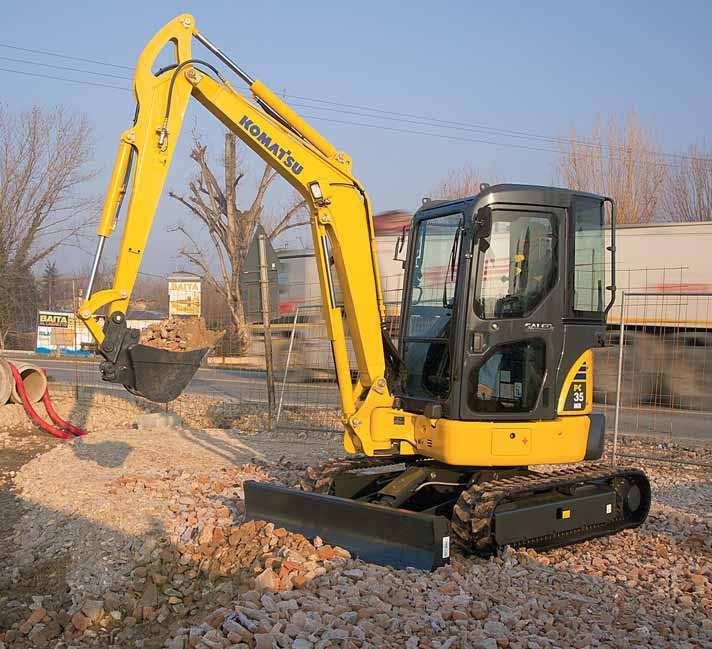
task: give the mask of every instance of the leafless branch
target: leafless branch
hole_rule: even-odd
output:
[[[169,196],[184,206],[195,219],[205,227],[210,237],[210,256],[205,252],[194,235],[185,226],[177,225],[173,229],[182,233],[190,245],[181,250],[181,255],[201,272],[226,302],[238,340],[239,352],[245,353],[247,346],[245,317],[240,290],[240,278],[248,251],[257,225],[262,219],[266,195],[277,173],[266,164],[258,182],[256,190],[248,208],[242,210],[238,203],[237,190],[246,174],[246,170],[238,157],[236,137],[233,133],[225,133],[222,178],[210,167],[207,145],[195,137],[191,155],[197,166],[197,176],[189,183],[187,196],[177,192],[169,192]],[[304,207],[303,200],[301,205],[293,205],[277,223],[278,232],[282,232],[299,224],[292,222]]]
[[[295,217],[306,209],[307,204],[305,200],[297,198],[287,210],[284,215],[271,230],[268,235],[269,239],[273,240],[278,236],[288,229],[304,225],[308,225],[310,221],[306,220],[296,223],[292,221]]]
[[[465,197],[475,195],[479,193],[481,183],[486,182],[494,185],[497,181],[496,174],[492,173],[486,176],[472,166],[466,166],[460,169],[450,170],[446,176],[434,187],[431,194],[434,199],[451,200]]]
[[[700,145],[694,145],[689,148],[685,156],[680,158],[679,166],[674,168],[669,175],[668,183],[663,202],[667,219],[672,221],[691,222],[712,220],[712,148],[706,146],[704,142]]]
[[[60,107],[48,110],[35,107],[27,112],[14,114],[0,105],[0,278],[0,301],[3,305],[0,314],[0,339],[4,339],[11,322],[17,323],[19,309],[30,306],[34,320],[34,307],[28,293],[16,290],[19,285],[30,287],[33,267],[63,246],[76,245],[86,225],[97,217],[98,200],[84,195],[84,186],[96,173],[87,167],[92,155],[91,129],[85,116],[67,112]]]
[[[582,138],[572,128],[566,143],[562,145],[558,167],[558,175],[567,187],[613,197],[617,205],[618,221],[622,223],[648,223],[659,217],[659,209],[666,182],[667,170],[660,147],[650,131],[639,123],[635,112],[630,112],[620,124],[614,117],[610,117],[605,124],[598,120],[589,136]]]

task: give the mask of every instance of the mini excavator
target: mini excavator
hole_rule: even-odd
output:
[[[133,124],[122,134],[99,228],[99,240],[85,299],[77,312],[99,345],[102,378],[149,399],[164,403],[181,394],[208,351],[172,352],[140,345],[138,331],[127,327],[125,314],[188,103],[192,96],[307,199],[328,337],[331,343],[343,417],[344,449],[357,457],[310,471],[299,489],[254,482],[246,484],[246,515],[343,546],[368,562],[431,569],[448,562],[451,541],[471,553],[490,554],[507,545],[544,549],[590,539],[641,525],[652,501],[649,482],[643,471],[590,463],[603,457],[605,424],[603,415],[593,413],[593,348],[604,344],[606,317],[615,299],[615,206],[611,198],[560,188],[506,184],[483,186],[477,195],[452,201],[424,201],[409,226],[400,327],[397,343],[388,336],[370,203],[366,192],[352,174],[350,156],[336,148],[261,82],[253,78],[198,31],[193,17],[183,13],[163,27],[141,52],[133,81],[137,105]],[[112,288],[92,292],[106,238],[113,232],[129,185],[130,195]],[[239,93],[213,64],[192,56],[195,40],[249,88],[249,98]],[[155,60],[166,46],[173,52],[173,64],[154,71]],[[350,367],[345,331],[351,336],[356,367]],[[95,314],[106,307],[107,319],[102,327]],[[607,247],[604,229],[608,218],[612,235]],[[337,303],[336,279],[343,297]]]

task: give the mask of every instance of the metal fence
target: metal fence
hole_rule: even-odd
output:
[[[601,369],[602,385],[610,387],[613,353],[615,349],[615,399],[613,411],[613,463],[622,457],[634,457],[659,461],[712,466],[712,427],[710,420],[712,409],[712,293],[632,292],[623,291],[617,306],[620,319],[620,328],[611,332],[615,347],[609,347]],[[608,396],[610,391],[602,390],[602,394]]]
[[[594,408],[605,414],[614,444],[615,459],[631,457],[709,465],[712,454],[712,329],[712,293],[645,292],[632,290],[621,293],[611,315],[608,347],[594,350]],[[53,392],[75,398],[79,402],[98,406],[123,401],[141,410],[175,412],[188,426],[234,428],[258,432],[267,428],[304,438],[310,435],[336,436],[341,432],[339,398],[331,349],[319,299],[309,299],[284,312],[270,324],[274,384],[271,410],[264,349],[265,327],[259,323],[251,326],[251,346],[246,357],[234,357],[225,346],[212,353],[182,396],[170,404],[157,405],[129,394],[120,386],[101,382],[96,358],[45,357],[37,362],[47,367]],[[387,321],[392,337],[397,339],[400,321],[400,284],[390,283],[386,298]],[[211,315],[210,327],[229,330],[229,318]],[[301,295],[311,295],[312,287],[306,285]]]

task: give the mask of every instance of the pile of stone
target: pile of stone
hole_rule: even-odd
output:
[[[204,319],[200,317],[189,317],[181,318],[172,316],[162,322],[147,326],[141,333],[140,343],[145,345],[170,351],[190,351],[214,347],[224,335],[225,331],[218,332],[207,329]]]
[[[158,535],[139,538],[109,592],[73,591],[73,601],[59,604],[38,598],[30,611],[14,601],[4,601],[0,586],[0,606],[22,612],[0,639],[8,647],[112,647],[154,649],[300,649],[405,647],[409,649],[501,648],[510,649],[611,646],[620,648],[673,646],[687,649],[712,643],[712,527],[710,482],[702,473],[660,468],[651,471],[656,498],[649,521],[640,529],[544,553],[507,549],[501,556],[485,560],[455,554],[451,565],[431,573],[369,565],[351,558],[346,551],[259,521],[244,521],[244,481],[255,480],[295,484],[307,468],[288,462],[190,470],[157,467],[149,472],[127,473],[106,483],[96,497],[101,503],[124,501],[156,514]],[[91,562],[76,540],[77,560],[82,566]],[[96,553],[108,554],[110,550],[97,546]]]
[[[220,578],[247,572],[258,588],[267,588],[276,591],[299,588],[327,570],[325,563],[350,557],[347,551],[324,544],[318,537],[311,542],[302,535],[293,534],[264,521],[241,522],[244,511],[244,480],[268,481],[272,478],[262,469],[254,464],[222,470],[217,477],[206,474],[187,474],[180,477],[165,475],[166,479],[138,477],[122,477],[115,482],[110,489],[117,490],[122,489],[134,494],[147,490],[163,489],[174,517],[164,542],[174,563],[169,569],[175,574],[184,574],[193,581],[200,575],[214,581]]]

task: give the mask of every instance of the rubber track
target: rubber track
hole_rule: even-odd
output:
[[[618,478],[631,479],[640,487],[643,500],[641,513],[637,515],[636,520],[625,520],[621,506],[616,508],[616,518],[603,524],[586,526],[565,532],[525,540],[517,544],[536,549],[548,549],[613,533],[640,525],[646,518],[650,504],[650,489],[647,477],[641,470],[633,468],[610,469],[606,468],[577,467],[549,473],[532,473],[504,478],[472,485],[461,494],[454,508],[451,524],[451,534],[454,542],[464,550],[483,555],[495,553],[502,548],[498,546],[494,536],[494,513],[498,505],[532,493],[540,493],[569,486],[602,481],[609,483]]]

